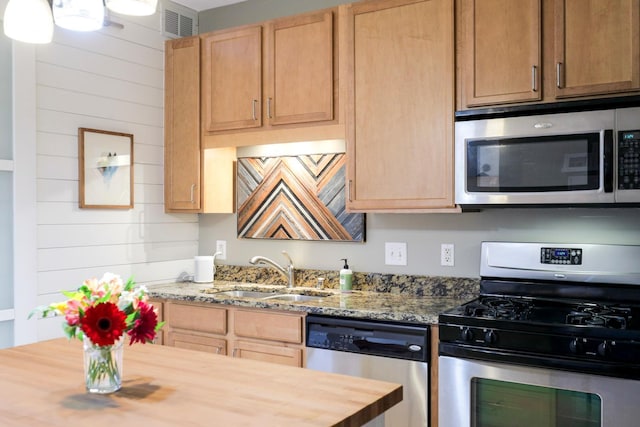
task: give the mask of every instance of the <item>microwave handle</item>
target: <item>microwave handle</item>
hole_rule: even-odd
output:
[[[604,192],[609,193],[613,192],[614,171],[613,136],[613,130],[604,130],[604,157],[603,161],[604,175]]]

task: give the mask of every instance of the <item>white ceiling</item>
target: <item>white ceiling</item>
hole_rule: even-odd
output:
[[[247,0],[171,0],[174,2],[199,12],[201,11],[210,9],[227,5],[242,2]]]

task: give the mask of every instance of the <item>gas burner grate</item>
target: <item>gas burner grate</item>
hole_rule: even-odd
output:
[[[583,305],[578,307],[566,316],[566,324],[602,327],[616,329],[626,329],[631,320],[631,309],[627,307],[615,307],[595,305]]]
[[[527,318],[532,305],[526,301],[511,298],[495,297],[483,297],[478,302],[465,306],[465,315],[472,317],[482,317],[496,319],[523,320]]]

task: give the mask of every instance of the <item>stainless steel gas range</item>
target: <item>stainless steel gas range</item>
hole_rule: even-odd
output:
[[[578,244],[483,242],[481,258],[481,290],[479,298],[441,314],[439,318],[439,427],[632,427],[640,424],[640,246]]]

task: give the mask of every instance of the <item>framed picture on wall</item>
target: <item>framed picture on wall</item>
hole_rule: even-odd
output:
[[[79,148],[79,208],[112,209],[133,209],[133,135],[124,133],[85,128],[78,128]]]

